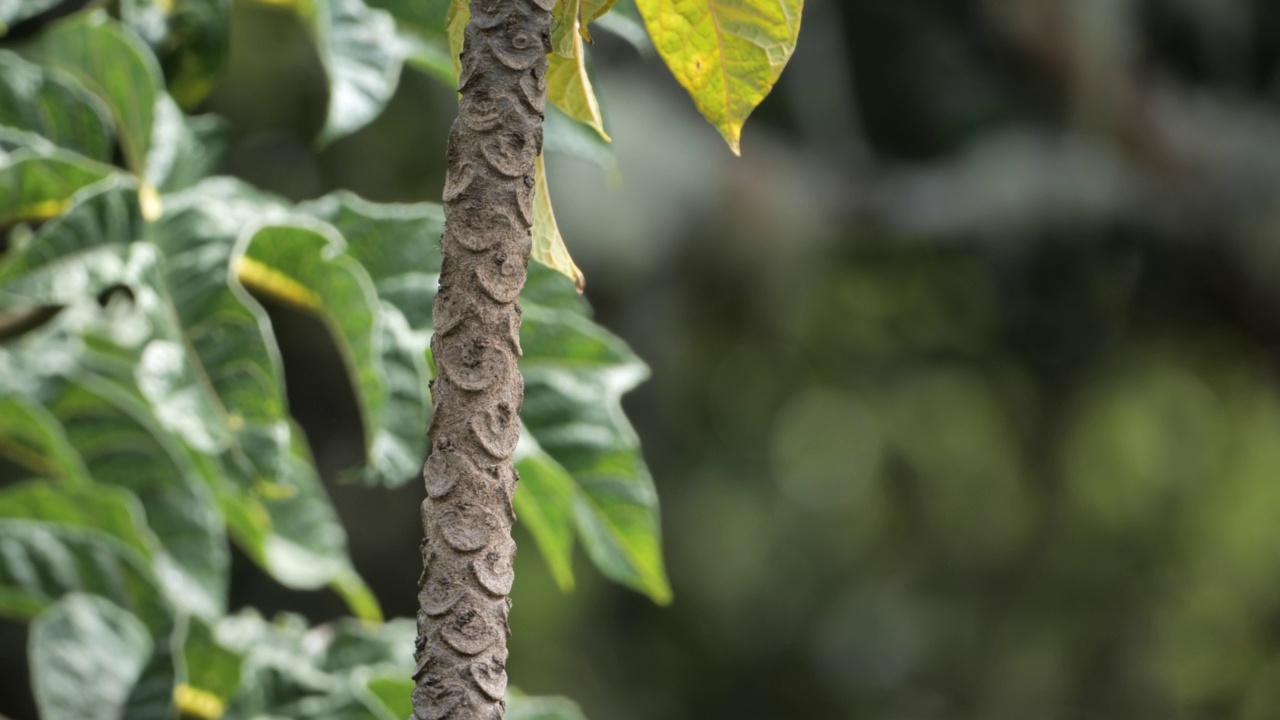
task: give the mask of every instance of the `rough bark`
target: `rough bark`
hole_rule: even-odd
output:
[[[523,383],[518,370],[520,310],[516,300],[524,284],[531,247],[535,160],[540,151],[553,0],[473,0],[461,58],[459,115],[450,132],[440,286],[433,310],[435,330],[432,346],[438,376],[432,383],[434,414],[430,430],[432,449],[425,466],[423,572],[420,581],[413,718],[419,720],[498,720],[505,711],[509,594],[513,581],[512,496],[518,479],[511,462],[518,439]]]

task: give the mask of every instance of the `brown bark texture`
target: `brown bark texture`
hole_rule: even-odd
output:
[[[413,701],[415,720],[500,720],[505,710],[509,593],[514,579],[513,496],[517,480],[512,458],[519,438],[523,383],[518,369],[520,314],[517,298],[524,284],[531,248],[535,161],[542,148],[546,78],[553,0],[472,0],[461,58],[459,114],[450,131],[447,174],[443,197],[446,217],[439,291],[433,309],[435,333],[431,343],[438,376],[432,381],[434,412],[430,430],[432,449],[424,467],[423,540]]]

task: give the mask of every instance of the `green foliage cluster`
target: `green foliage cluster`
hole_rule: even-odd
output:
[[[123,1],[117,18],[93,9],[48,23],[40,3],[0,6],[0,27],[33,28],[0,45],[0,318],[0,454],[27,479],[0,488],[0,613],[32,621],[30,659],[36,701],[45,720],[95,717],[386,718],[407,716],[414,628],[406,621],[383,622],[378,604],[351,564],[344,532],[321,485],[305,439],[288,411],[279,347],[261,297],[318,315],[329,330],[346,365],[364,429],[364,466],[351,481],[391,487],[415,478],[426,450],[432,300],[436,290],[442,211],[436,204],[376,205],[343,191],[297,205],[217,174],[229,128],[219,117],[186,115],[215,84],[229,32],[228,2]],[[575,535],[602,573],[664,604],[671,596],[661,558],[656,494],[619,398],[647,376],[647,369],[624,343],[597,325],[570,281],[545,268],[531,268],[521,337],[526,391],[515,507],[561,589],[571,589]],[[351,132],[375,118],[394,90],[408,43],[389,14],[354,0],[318,0],[300,5],[329,78],[331,96],[319,144]],[[227,615],[229,539],[278,583],[296,589],[335,588],[356,617],[312,629],[291,615],[269,623],[250,611]],[[512,691],[511,718],[580,718],[568,701],[524,698]]]

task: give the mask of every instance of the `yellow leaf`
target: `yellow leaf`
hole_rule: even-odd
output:
[[[547,99],[569,116],[593,128],[607,141],[611,140],[604,129],[600,109],[584,65],[585,53],[582,36],[575,30],[571,35],[575,50],[575,57],[567,58],[554,54],[549,56],[549,64],[547,74]]]
[[[580,6],[580,0],[557,0],[554,10],[551,32],[552,45],[554,54],[569,58],[573,58],[581,54],[576,50],[573,40],[578,35]]]
[[[637,5],[655,46],[678,81],[690,94],[701,113],[720,131],[735,154],[740,154],[739,142],[742,127],[747,117],[772,89],[795,48],[799,30],[803,0],[637,0]]]
[[[581,32],[586,33],[588,25],[606,14],[615,4],[617,0],[580,0],[580,14]],[[586,41],[591,42],[589,34],[583,34]]]
[[[535,164],[535,177],[534,218],[532,232],[532,259],[570,278],[581,294],[585,286],[585,278],[570,256],[555,219],[548,190],[543,157],[539,154]]]
[[[460,55],[464,41],[465,28],[470,18],[469,6],[466,0],[452,0],[446,14],[446,31],[448,39],[453,70],[455,79],[461,76],[461,68]]]

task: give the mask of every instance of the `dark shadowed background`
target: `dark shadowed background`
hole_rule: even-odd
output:
[[[808,0],[795,59],[744,132],[742,159],[734,158],[658,61],[599,31],[592,68],[619,163],[615,174],[571,158],[549,155],[550,185],[563,234],[582,269],[600,322],[625,338],[652,367],[654,377],[626,401],[662,497],[666,550],[676,601],[665,609],[604,580],[582,557],[573,594],[559,592],[529,542],[522,542],[512,616],[511,679],[526,692],[570,695],[592,719],[843,718],[897,720],[1280,719],[1280,123],[1280,4],[1263,0]],[[388,111],[371,126],[317,154],[310,147],[325,110],[325,81],[311,45],[292,11],[236,0],[231,67],[204,109],[230,116],[238,129],[225,170],[295,200],[346,187],[378,201],[439,200],[455,96],[436,81],[407,69]],[[392,617],[415,612],[419,485],[393,491],[338,486],[336,476],[361,460],[359,417],[338,356],[319,322],[283,307],[273,313],[285,354],[293,411],[302,422],[349,531],[357,564]],[[336,595],[284,591],[245,561],[239,562],[230,605],[301,611],[318,621],[343,613]],[[0,623],[0,714],[29,720],[21,625]]]

